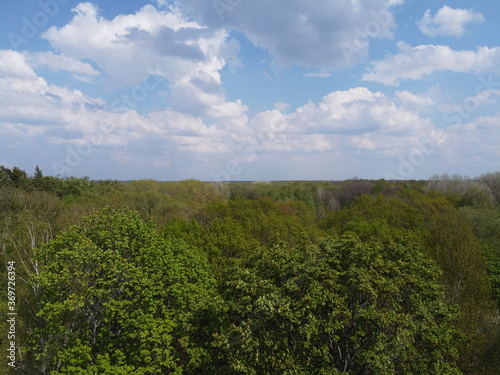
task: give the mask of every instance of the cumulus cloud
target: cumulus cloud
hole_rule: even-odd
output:
[[[0,78],[0,129],[2,135],[1,145],[12,152],[29,147],[44,147],[33,155],[44,156],[54,168],[46,173],[78,174],[93,166],[97,168],[105,158],[109,167],[127,176],[126,168],[144,166],[144,171],[158,168],[171,171],[170,177],[186,178],[200,173],[199,163],[209,158],[211,167],[206,174],[224,167],[230,161],[238,160],[251,177],[253,168],[259,168],[261,178],[266,178],[261,169],[275,168],[293,156],[307,178],[324,178],[324,168],[334,157],[347,171],[362,160],[392,160],[413,150],[421,139],[451,140],[442,147],[450,155],[465,142],[464,134],[476,134],[476,146],[480,147],[485,142],[490,153],[497,152],[495,132],[499,122],[497,118],[478,120],[472,124],[456,126],[445,130],[437,130],[429,120],[419,116],[419,110],[433,104],[423,96],[404,91],[398,92],[395,98],[361,87],[343,91],[332,92],[316,103],[310,102],[292,111],[285,103],[277,103],[274,109],[260,112],[249,119],[242,109],[242,102],[215,108],[210,125],[203,117],[168,109],[142,115],[131,109],[119,112],[106,111],[103,100],[87,96],[77,90],[71,90],[49,84],[41,77],[12,72],[10,76]],[[19,66],[29,66],[23,54],[17,54]],[[315,162],[316,175],[308,166]],[[109,177],[112,170],[107,170],[102,177]],[[270,178],[278,175],[269,172]]]
[[[364,169],[363,174],[377,178],[381,176],[380,166],[386,165],[387,171],[397,175],[401,158],[417,154],[421,157],[423,148],[426,153],[423,157],[427,159],[430,147],[434,157],[441,153],[440,147],[447,142],[448,135],[446,131],[435,126],[430,119],[420,116],[420,112],[435,103],[425,98],[425,93],[419,96],[406,92],[401,92],[394,97],[362,87],[358,87],[349,90],[332,92],[317,102],[310,102],[292,111],[286,110],[285,106],[259,113],[250,120],[250,127],[253,131],[253,143],[249,151],[255,150],[255,159],[248,157],[247,160],[256,163],[264,163],[268,154],[287,154],[294,158],[294,164],[307,176],[313,175],[313,169],[319,167],[315,178],[320,178],[325,169],[344,173],[357,174],[357,170]],[[371,175],[367,166],[377,164],[378,171]],[[278,166],[277,156],[272,165]],[[310,171],[305,166],[306,160],[309,164]]]
[[[318,67],[328,69],[346,68],[367,56],[370,38],[393,38],[392,30],[396,27],[394,17],[390,12],[391,6],[398,5],[402,1],[388,0],[366,0],[361,3],[357,0],[343,1],[282,0],[274,1],[259,0],[249,1],[223,1],[187,0],[182,3],[194,18],[213,28],[223,28],[239,30],[247,36],[253,44],[268,51],[273,57],[274,64],[287,65],[297,64],[307,67]]]
[[[433,17],[431,10],[427,9],[422,19],[417,24],[420,30],[426,35],[433,37],[442,35],[443,36],[462,36],[465,32],[465,25],[469,23],[481,23],[485,21],[484,17],[481,13],[474,10],[462,9],[453,9],[448,6],[444,6],[437,11],[437,12]]]
[[[174,9],[160,10],[151,5],[146,5],[134,14],[121,15],[109,20],[101,16],[97,7],[90,3],[81,3],[74,9],[75,15],[69,23],[61,28],[53,27],[43,34],[53,47],[69,58],[77,61],[90,60],[103,71],[108,80],[107,86],[117,88],[136,85],[151,73],[162,76],[169,82],[170,88],[171,108],[183,112],[211,117],[211,107],[228,105],[234,107],[234,103],[227,103],[221,88],[220,70],[236,56],[239,46],[235,40],[230,39],[226,30],[212,30],[186,18],[180,11]]]
[[[19,69],[7,71],[8,75],[0,78],[0,99],[2,103],[0,107],[0,121],[7,122],[22,123],[28,126],[46,125],[55,126],[62,124],[66,115],[77,112],[82,109],[92,109],[99,108],[104,104],[102,100],[88,97],[78,90],[71,90],[50,84],[42,78],[37,76],[26,61],[24,56],[16,52],[0,51],[0,55],[14,56],[13,60],[24,74],[19,74]]]
[[[27,52],[25,53],[26,59],[32,68],[46,67],[51,70],[56,72],[63,71],[73,73],[74,77],[80,80],[87,81],[94,77],[98,76],[100,73],[93,68],[91,64],[72,59],[62,55],[58,55],[50,52],[35,52],[31,53]]]
[[[186,113],[169,108],[143,115],[130,108],[117,112],[107,110],[104,102],[100,99],[89,97],[77,90],[71,90],[49,84],[42,78],[33,73],[22,75],[12,72],[12,76],[0,78],[0,98],[3,104],[0,110],[0,125],[4,134],[4,143],[16,138],[35,143],[40,139],[60,150],[94,149],[97,154],[106,155],[117,163],[134,163],[132,155],[142,155],[138,160],[144,163],[148,156],[155,162],[173,163],[172,157],[196,158],[205,155],[235,155],[245,161],[250,161],[252,156],[271,153],[302,154],[333,152],[346,152],[350,149],[384,151],[398,140],[420,136],[431,128],[427,120],[419,118],[417,113],[398,107],[390,98],[379,92],[373,92],[363,87],[329,93],[318,103],[310,102],[292,111],[286,103],[276,103],[275,109],[260,112],[249,118],[246,113],[247,109],[241,101],[230,103],[211,102],[212,110],[210,125],[202,116]],[[218,86],[205,76],[193,76],[191,84],[205,87],[204,91],[209,93]],[[67,164],[64,156],[53,156],[60,169]],[[16,54],[20,66],[29,66],[24,55]],[[10,148],[22,145],[13,143]]]
[[[30,65],[26,62],[24,57],[21,53],[11,50],[0,50],[0,77],[5,77],[26,78],[31,79],[37,77],[37,75]]]
[[[448,71],[460,73],[500,73],[500,47],[479,47],[474,51],[456,51],[447,46],[439,45],[423,45],[412,47],[404,42],[398,42],[399,53],[395,55],[389,55],[383,60],[373,62],[367,73],[362,76],[363,80],[368,81],[379,82],[391,86],[398,86],[402,80],[416,80],[421,79],[437,71]]]
[[[80,90],[72,90],[51,84],[31,70],[28,61],[32,55],[0,51],[0,55],[11,57],[16,64],[4,64],[0,78],[0,134],[0,147],[12,154],[14,152],[24,153],[24,158],[31,158],[30,164],[40,164],[42,158],[51,168],[46,173],[66,175],[78,175],[91,165],[100,170],[101,164],[113,169],[106,172],[113,174],[124,166],[145,166],[149,168],[167,166],[174,169],[191,163],[205,155],[215,155],[234,152],[238,144],[232,139],[238,134],[249,133],[245,107],[240,101],[215,103],[211,117],[216,123],[208,124],[204,118],[188,113],[183,113],[169,108],[143,115],[131,108],[124,107],[119,111],[108,110],[103,100],[85,95]],[[177,174],[183,178],[192,177],[187,169]],[[27,147],[31,148],[28,154],[24,152]],[[103,178],[109,178],[104,171]],[[90,171],[94,175],[98,171]]]
[[[380,92],[372,92],[363,86],[345,91],[332,92],[324,97],[319,104],[309,103],[297,109],[295,113],[288,115],[289,120],[296,132],[314,132],[324,134],[357,134],[379,132],[386,134],[416,134],[430,127],[429,122],[420,118],[417,113],[398,107],[393,100]]]
[[[418,153],[422,140],[433,140],[438,155],[443,150],[450,161],[474,155],[475,161],[498,160],[499,117],[484,117],[484,113],[492,114],[499,97],[498,85],[493,82],[462,103],[458,109],[446,100],[437,88],[419,94],[406,88],[391,94],[360,87],[328,93],[318,100],[290,105],[279,102],[268,110],[251,111],[241,99],[226,99],[221,71],[237,59],[240,45],[231,35],[244,35],[256,46],[268,51],[275,65],[300,65],[310,69],[303,77],[323,78],[332,76],[334,69],[351,66],[368,55],[371,39],[391,37],[396,24],[390,12],[392,6],[401,5],[403,0],[353,0],[337,2],[327,0],[227,1],[184,0],[181,5],[189,8],[189,18],[174,5],[182,3],[156,0],[157,7],[148,4],[135,13],[106,19],[95,4],[82,3],[75,7],[72,19],[64,26],[51,28],[41,35],[51,44],[51,52],[30,52],[0,51],[0,148],[8,150],[11,160],[31,159],[26,164],[36,165],[43,159],[46,165],[59,167],[45,173],[79,175],[87,173],[95,178],[130,178],[133,169],[133,178],[214,178],[244,168],[245,172],[231,178],[335,178],[334,171],[342,171],[342,176],[353,175],[380,177],[381,165],[397,164],[401,158]],[[421,79],[438,71],[469,73],[499,73],[500,49],[483,47],[468,51],[458,51],[446,46],[433,45],[411,46],[400,41],[398,52],[372,64],[362,79],[394,86],[403,81]],[[420,26],[431,35],[461,35],[465,24],[481,21],[478,13],[444,7],[434,15],[428,11]],[[77,82],[62,88],[46,70],[68,73],[78,80],[96,83],[88,93],[71,89]],[[116,106],[110,92],[126,96],[145,105],[130,105],[122,99]],[[164,90],[141,100],[142,91],[146,86]],[[428,116],[431,110],[446,113],[441,122],[438,115]],[[485,112],[471,114],[473,110],[487,106]],[[374,166],[372,175],[366,173]]]
[[[14,149],[28,145],[45,144],[52,133],[61,137],[78,138],[85,134],[88,123],[83,120],[81,127],[68,120],[74,117],[88,119],[84,114],[98,111],[105,104],[100,99],[88,97],[78,90],[71,90],[50,84],[44,79],[38,76],[31,68],[24,55],[13,51],[0,51],[0,55],[10,59],[2,60],[7,63],[15,63],[18,69],[4,69],[0,75],[0,100],[2,104],[0,108],[0,130],[2,134],[2,147]]]
[[[395,104],[395,99],[378,92],[373,92],[362,86],[351,90],[333,92],[327,95],[318,103],[310,102],[287,114],[279,109],[260,112],[251,119],[250,126],[253,131],[253,149],[274,152],[319,153],[332,152],[338,155],[350,155],[354,158],[367,152],[376,153],[383,157],[396,155],[415,145],[419,140],[430,136],[436,131],[430,120],[421,118],[417,112]]]

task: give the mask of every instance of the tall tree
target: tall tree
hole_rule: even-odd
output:
[[[192,318],[214,291],[214,283],[207,270],[206,261],[194,250],[174,239],[164,240],[157,235],[152,224],[142,221],[136,212],[126,209],[105,208],[96,215],[85,218],[80,226],[75,226],[59,236],[40,252],[39,259],[44,268],[37,281],[40,285],[41,299],[39,313],[39,328],[32,334],[33,344],[31,356],[37,361],[32,364],[40,373],[103,374],[164,374],[179,373],[182,369],[193,365],[202,354],[192,335]]]
[[[348,236],[338,240],[329,240],[318,246],[307,246],[290,251],[279,248],[257,254],[228,271],[222,293],[228,308],[219,333],[215,335],[216,364],[221,373],[234,374],[417,374],[460,374],[455,363],[458,354],[456,346],[463,336],[452,326],[456,311],[445,303],[443,288],[438,282],[439,271],[435,264],[414,245],[395,242],[362,242],[357,237]]]

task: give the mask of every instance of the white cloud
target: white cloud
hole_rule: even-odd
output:
[[[72,59],[62,55],[57,55],[51,52],[36,52],[32,53],[26,52],[25,54],[27,62],[35,69],[42,66],[47,67],[51,70],[57,72],[62,71],[66,71],[74,74],[75,77],[80,80],[87,80],[91,77],[99,76],[99,72],[94,69],[91,64]]]
[[[270,108],[253,114],[242,100],[229,101],[225,96],[221,70],[237,61],[238,41],[230,38],[231,30],[241,31],[254,45],[269,51],[276,65],[301,65],[312,69],[303,76],[321,78],[332,76],[333,69],[350,66],[366,56],[373,38],[391,38],[396,23],[387,9],[402,4],[402,0],[353,0],[338,2],[326,0],[222,1],[228,8],[214,8],[220,1],[185,0],[194,18],[188,18],[169,1],[155,0],[160,10],[149,4],[133,14],[106,19],[92,3],[81,3],[74,10],[74,17],[64,26],[51,28],[41,35],[51,44],[52,52],[28,52],[0,51],[0,138],[1,160],[30,158],[30,164],[58,162],[69,166],[69,174],[80,175],[87,173],[96,178],[214,178],[210,172],[245,169],[234,179],[263,178],[342,178],[333,171],[351,175],[381,177],[381,165],[390,164],[419,151],[419,142],[431,138],[436,144],[435,160],[443,161],[440,154],[443,150],[449,161],[497,160],[500,119],[483,115],[494,113],[500,92],[496,83],[484,87],[456,108],[435,88],[423,93],[405,89],[391,95],[361,87],[331,92],[321,99],[304,103],[297,108],[281,102],[269,104]],[[500,49],[483,47],[468,51],[456,51],[446,46],[432,45],[412,47],[400,41],[399,52],[373,63],[362,79],[394,86],[405,80],[421,79],[437,71],[468,73],[500,73]],[[471,18],[452,9],[450,13],[440,11],[423,23],[429,33],[460,35]],[[106,89],[119,95],[138,93],[144,85],[164,90],[165,103],[158,105],[160,94],[146,98],[141,106],[122,106],[118,111],[110,110],[113,101]],[[40,76],[48,69],[57,72],[67,72],[77,79],[97,83],[86,93],[53,84]],[[270,69],[260,64],[253,73],[269,75]],[[274,74],[273,85],[290,76]],[[450,115],[448,123],[437,110]],[[227,164],[237,159],[239,166]],[[49,168],[43,168],[47,174],[55,172]],[[457,16],[452,24],[450,14]]]
[[[466,121],[470,121],[471,119],[481,115],[482,111],[481,110],[482,107],[489,107],[495,111],[498,107],[500,94],[500,90],[496,89],[490,89],[494,87],[485,87],[482,82],[476,88],[474,95],[466,96],[460,103],[452,102],[441,102],[438,107],[439,111],[443,113],[443,119],[448,125],[453,124],[462,124]],[[493,85],[498,88],[500,84],[496,83]],[[489,109],[484,110],[489,112]]]
[[[194,18],[207,25],[216,28],[220,27],[238,30],[244,33],[255,46],[265,49],[273,56],[273,62],[278,65],[288,65],[297,64],[307,67],[318,67],[328,69],[336,69],[351,66],[368,55],[369,41],[375,38],[393,38],[392,30],[397,26],[389,7],[402,2],[391,0],[367,0],[362,2],[356,1],[306,0],[284,0],[270,1],[264,0],[242,1],[225,1],[187,0],[182,3]]]
[[[417,113],[396,106],[393,100],[378,92],[372,92],[363,86],[345,91],[333,92],[325,96],[319,104],[309,103],[297,109],[297,111],[287,116],[288,121],[296,132],[328,134],[356,134],[371,133],[377,131],[387,134],[415,134],[429,128],[430,124],[425,120],[419,118]]]
[[[437,12],[433,17],[430,9],[427,9],[422,19],[417,24],[419,28],[424,34],[432,37],[441,35],[446,36],[462,36],[465,32],[465,25],[469,23],[481,23],[485,21],[484,17],[482,13],[466,9],[453,9],[448,6],[444,6],[437,11]]]
[[[184,114],[170,110],[151,113],[148,117],[151,124],[151,128],[147,130],[151,133],[162,134],[168,134],[184,136],[209,136],[214,135],[217,131],[215,126],[211,128],[206,125],[200,117],[195,117],[191,115]]]
[[[145,178],[155,168],[172,171],[178,178],[201,177],[199,163],[202,158],[209,158],[211,167],[205,178],[210,179],[209,171],[216,171],[219,164],[222,171],[229,161],[238,160],[246,174],[237,177],[247,179],[255,168],[270,170],[286,163],[286,158],[304,159],[301,173],[309,178],[325,178],[325,168],[332,163],[342,163],[342,168],[332,165],[329,170],[352,170],[351,174],[360,174],[359,167],[362,160],[394,160],[413,151],[422,139],[437,139],[450,161],[461,147],[465,147],[468,138],[475,141],[468,145],[470,152],[480,150],[485,159],[497,154],[499,118],[482,118],[470,124],[451,127],[445,130],[436,130],[430,121],[419,117],[418,111],[433,104],[424,96],[405,91],[397,92],[395,98],[360,87],[349,90],[332,92],[317,103],[310,102],[292,111],[283,103],[277,103],[275,109],[261,112],[249,119],[244,114],[242,103],[234,103],[221,108],[213,117],[214,123],[209,125],[200,117],[168,109],[143,116],[132,110],[117,113],[106,111],[101,100],[88,97],[79,92],[51,85],[41,78],[0,78],[0,99],[3,104],[0,111],[0,130],[2,134],[2,146],[10,151],[45,144],[43,153],[50,163],[58,162],[58,170],[45,169],[47,173],[80,174],[91,166],[107,165],[109,169],[102,178],[113,176],[121,170],[122,176],[127,176],[126,168],[140,167]],[[263,178],[277,178],[278,174],[259,174]],[[315,162],[314,171],[305,167],[309,162]],[[288,172],[282,176],[297,176]]]
[[[417,80],[429,75],[437,71],[448,71],[462,73],[500,73],[500,47],[479,47],[474,51],[456,51],[447,46],[437,45],[422,45],[413,47],[403,42],[398,42],[399,53],[395,55],[389,55],[383,60],[376,61],[372,63],[372,67],[362,77],[363,80],[368,81],[379,82],[391,86],[398,86],[401,80]]]
[[[226,105],[233,108],[235,103],[227,103],[221,87],[220,70],[229,62],[234,61],[239,47],[238,43],[228,38],[228,33],[224,30],[211,30],[185,18],[177,9],[159,10],[148,4],[134,14],[116,16],[113,20],[104,19],[95,5],[88,3],[81,3],[74,9],[75,15],[68,24],[60,28],[53,27],[43,34],[53,47],[69,58],[78,61],[88,59],[94,62],[104,73],[107,78],[106,86],[113,88],[136,85],[153,72],[165,78],[170,83],[170,107],[178,111],[208,117],[214,114],[212,109],[216,107],[220,109]]]
[[[435,94],[435,92],[428,92],[424,94],[420,95],[415,94],[409,91],[396,91],[395,94],[396,98],[401,102],[402,106],[406,109],[414,110],[419,112],[428,110],[436,105],[436,103],[433,97]],[[434,89],[430,91],[435,91]]]
[[[37,75],[29,64],[25,60],[24,56],[20,53],[15,51],[9,50],[0,50],[0,76],[8,77],[25,78],[32,79],[38,76]]]
[[[0,108],[0,121],[11,123],[22,123],[28,126],[59,126],[65,122],[65,117],[73,113],[77,113],[83,109],[91,110],[102,107],[104,103],[102,100],[88,97],[78,90],[71,90],[50,84],[42,78],[37,76],[35,72],[30,68],[23,55],[16,52],[12,53],[4,53],[10,51],[0,51],[0,54],[11,59],[6,61],[7,65],[14,64],[18,69],[4,70],[4,74],[11,73],[5,77],[0,77],[0,100],[2,104]]]
[[[46,32],[42,36],[48,40],[54,48],[62,51],[65,55],[79,60],[90,59],[94,61],[108,73],[116,77],[123,77],[136,70],[140,76],[139,80],[143,78],[148,68],[147,63],[150,59],[157,60],[161,55],[172,58],[183,57],[195,59],[204,57],[197,45],[189,49],[190,39],[197,39],[201,36],[195,33],[203,28],[196,23],[185,21],[180,14],[159,11],[151,5],[146,6],[135,14],[117,16],[112,20],[105,19],[99,15],[99,10],[95,5],[88,3],[81,3],[73,10],[76,14],[70,22],[61,28],[52,27]],[[116,68],[128,69],[124,72],[112,71]],[[129,69],[139,62],[144,63],[134,69]],[[180,67],[175,65],[174,79]],[[183,29],[186,29],[183,35],[175,34]]]
[[[500,150],[498,146],[500,143],[500,116],[482,116],[471,122],[463,124],[450,126],[446,130],[448,141],[442,146],[448,162],[460,165],[463,167],[468,167],[480,164],[485,170],[498,168],[498,161],[500,157]]]
[[[253,149],[272,152],[321,153],[333,150],[340,155],[362,155],[366,152],[378,153],[382,157],[393,156],[415,146],[419,139],[428,137],[436,132],[430,120],[419,117],[418,112],[396,105],[394,100],[379,92],[372,92],[363,86],[349,90],[333,92],[327,95],[318,103],[310,102],[290,113],[286,114],[277,109],[259,113],[251,119],[250,126],[253,130],[253,137],[246,138],[246,142],[252,145]]]
[[[275,109],[261,112],[249,119],[246,114],[247,108],[239,101],[232,103],[216,103],[210,125],[200,116],[167,109],[144,116],[131,109],[119,112],[106,111],[102,100],[88,97],[76,90],[72,91],[48,83],[38,76],[32,79],[9,77],[0,81],[0,98],[3,104],[0,110],[0,126],[4,135],[4,141],[14,148],[37,143],[50,145],[48,151],[60,167],[69,165],[70,175],[73,167],[65,150],[83,150],[90,149],[93,156],[82,155],[82,159],[107,158],[114,163],[136,165],[147,162],[164,164],[173,167],[204,155],[225,155],[229,158],[235,157],[245,162],[260,160],[260,155],[284,153],[298,155],[330,152],[347,154],[353,150],[368,150],[384,153],[389,148],[402,142],[406,144],[432,128],[427,121],[419,118],[417,114],[399,107],[383,94],[362,87],[344,91],[331,92],[318,103],[308,103],[292,112],[285,103],[276,103]],[[58,173],[68,171],[64,168],[53,172]]]
[[[105,104],[102,100],[86,96],[78,90],[71,90],[50,84],[31,70],[26,60],[33,56],[0,51],[1,55],[10,58],[5,60],[2,71],[7,77],[0,77],[0,120],[1,144],[3,148],[18,149],[35,145],[45,145],[44,155],[48,155],[55,169],[46,173],[60,174],[72,174],[73,169],[81,165],[76,162],[84,159],[88,161],[98,156],[120,163],[143,163],[149,160],[153,166],[161,158],[163,163],[171,164],[173,159],[187,160],[206,153],[215,154],[227,152],[235,148],[232,135],[247,126],[246,107],[240,102],[216,102],[212,116],[218,123],[208,126],[201,117],[168,109],[151,113],[145,117],[130,108],[115,112],[105,110]]]

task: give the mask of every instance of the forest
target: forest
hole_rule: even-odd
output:
[[[5,374],[258,374],[459,374],[500,375],[500,171],[476,177],[437,175],[428,180],[391,181],[354,179],[343,181],[206,182],[194,180],[163,182],[152,180],[123,181],[45,176],[38,166],[32,174],[18,168],[0,167],[0,232],[2,289],[0,333],[1,367]]]

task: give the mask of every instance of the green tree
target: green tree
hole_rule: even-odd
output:
[[[500,172],[498,171],[494,173],[488,173],[484,175],[482,175],[479,179],[487,185],[490,189],[494,197],[497,204],[500,204]]]
[[[269,198],[260,198],[256,200],[240,199],[233,201],[227,201],[217,200],[195,211],[191,220],[173,218],[163,225],[161,233],[168,236],[174,233],[193,245],[202,249],[208,257],[218,275],[226,263],[232,258],[245,257],[260,247],[268,247],[273,244],[277,236],[281,237],[288,247],[293,247],[307,240],[313,242],[325,234],[316,226],[314,215],[303,202],[276,202]]]
[[[470,207],[463,207],[460,212],[464,214],[468,222],[484,249],[488,259],[488,277],[492,285],[499,308],[500,308],[500,230],[500,210],[496,209],[478,209]]]
[[[9,177],[12,172],[11,171],[11,170],[3,166],[0,166],[0,186],[4,186],[10,184],[10,179]]]
[[[463,336],[452,326],[456,311],[445,303],[443,288],[438,282],[439,270],[415,245],[399,242],[362,242],[357,237],[348,236],[338,240],[329,240],[318,246],[304,246],[291,251],[278,246],[270,250],[264,250],[238,262],[228,270],[221,291],[226,307],[225,316],[221,319],[219,332],[215,335],[215,368],[226,374],[452,374],[460,374],[455,363],[458,353],[456,346]]]
[[[424,238],[426,234],[424,217],[420,211],[404,200],[397,196],[387,198],[380,193],[375,196],[364,194],[353,201],[349,207],[345,207],[341,210],[333,212],[322,222],[321,226],[325,229],[334,234],[342,234],[351,230],[363,239],[379,239],[390,238],[394,236],[413,236],[416,241],[420,238]]]
[[[484,340],[483,346],[487,347],[483,353],[480,361],[482,366],[480,372],[483,374],[496,374],[500,373],[500,328],[498,322],[498,312],[500,308],[500,213],[499,209],[481,209],[470,207],[464,207],[460,211],[466,218],[468,223],[479,240],[484,251],[487,257],[488,271],[488,280],[490,281],[497,304],[496,321],[493,317],[493,323],[488,325],[479,326],[480,330],[483,334],[477,336]],[[483,311],[481,316],[490,316],[491,314],[485,314]],[[475,301],[470,303],[474,305]]]
[[[15,268],[16,314],[16,339],[18,360],[26,357],[26,347],[28,334],[34,327],[34,314],[36,313],[38,297],[38,284],[30,282],[42,271],[40,265],[36,258],[35,249],[40,247],[53,238],[54,231],[53,220],[59,211],[59,200],[52,195],[44,192],[34,191],[29,192],[15,189],[11,197],[16,203],[7,210],[0,213],[0,274],[4,280],[7,262],[15,262]],[[7,336],[0,338],[0,349],[5,352],[7,342],[2,340]],[[6,313],[7,304],[0,304],[0,313]],[[1,357],[0,366],[5,369],[10,368],[3,364],[6,357]],[[0,330],[6,331],[2,323]]]
[[[31,189],[31,185],[27,175],[26,172],[17,167],[15,167],[10,171],[9,178],[17,189],[18,188],[22,189],[29,190]]]
[[[486,374],[485,365],[492,362],[486,353],[494,337],[498,337],[498,324],[495,320],[495,310],[491,302],[491,288],[488,282],[488,276],[494,287],[496,283],[495,258],[489,255],[489,276],[487,272],[488,265],[486,261],[485,250],[490,254],[495,247],[492,243],[483,249],[461,212],[492,212],[491,205],[473,204],[473,207],[464,207],[459,210],[453,207],[471,192],[471,188],[461,188],[468,183],[455,178],[455,180],[444,179],[439,182],[454,189],[460,189],[456,196],[447,191],[443,193],[431,190],[424,194],[412,188],[403,188],[391,197],[366,195],[360,196],[347,207],[332,213],[322,222],[322,226],[331,233],[341,233],[354,232],[363,239],[382,239],[397,236],[409,236],[420,245],[423,251],[432,258],[443,272],[439,279],[445,286],[447,302],[459,305],[460,316],[456,323],[459,328],[464,331],[468,339],[461,347],[463,353],[460,365],[464,372],[475,374]],[[498,236],[498,227],[491,218],[478,220],[469,215],[477,233],[482,233],[491,241]]]
[[[485,356],[491,337],[499,334],[494,302],[492,298],[492,290],[488,278],[487,270],[488,266],[485,252],[464,216],[460,211],[449,205],[441,207],[434,217],[429,218],[428,223],[430,235],[427,241],[426,251],[435,261],[443,271],[441,280],[446,286],[446,294],[448,302],[458,304],[461,313],[456,325],[464,331],[468,339],[467,344],[462,346],[462,354],[460,366],[464,372],[474,374],[487,374],[485,366],[492,361]],[[497,372],[489,372],[493,374]]]
[[[181,373],[182,369],[197,365],[204,354],[192,336],[194,317],[214,291],[214,283],[208,272],[206,261],[197,251],[174,239],[165,240],[157,235],[151,222],[142,221],[136,212],[126,209],[105,208],[97,214],[84,219],[81,224],[61,234],[40,252],[39,258],[44,270],[36,281],[40,285],[41,297],[38,327],[32,334],[33,346],[31,356],[37,360],[31,365],[42,373],[81,374],[126,374],[162,374]]]

